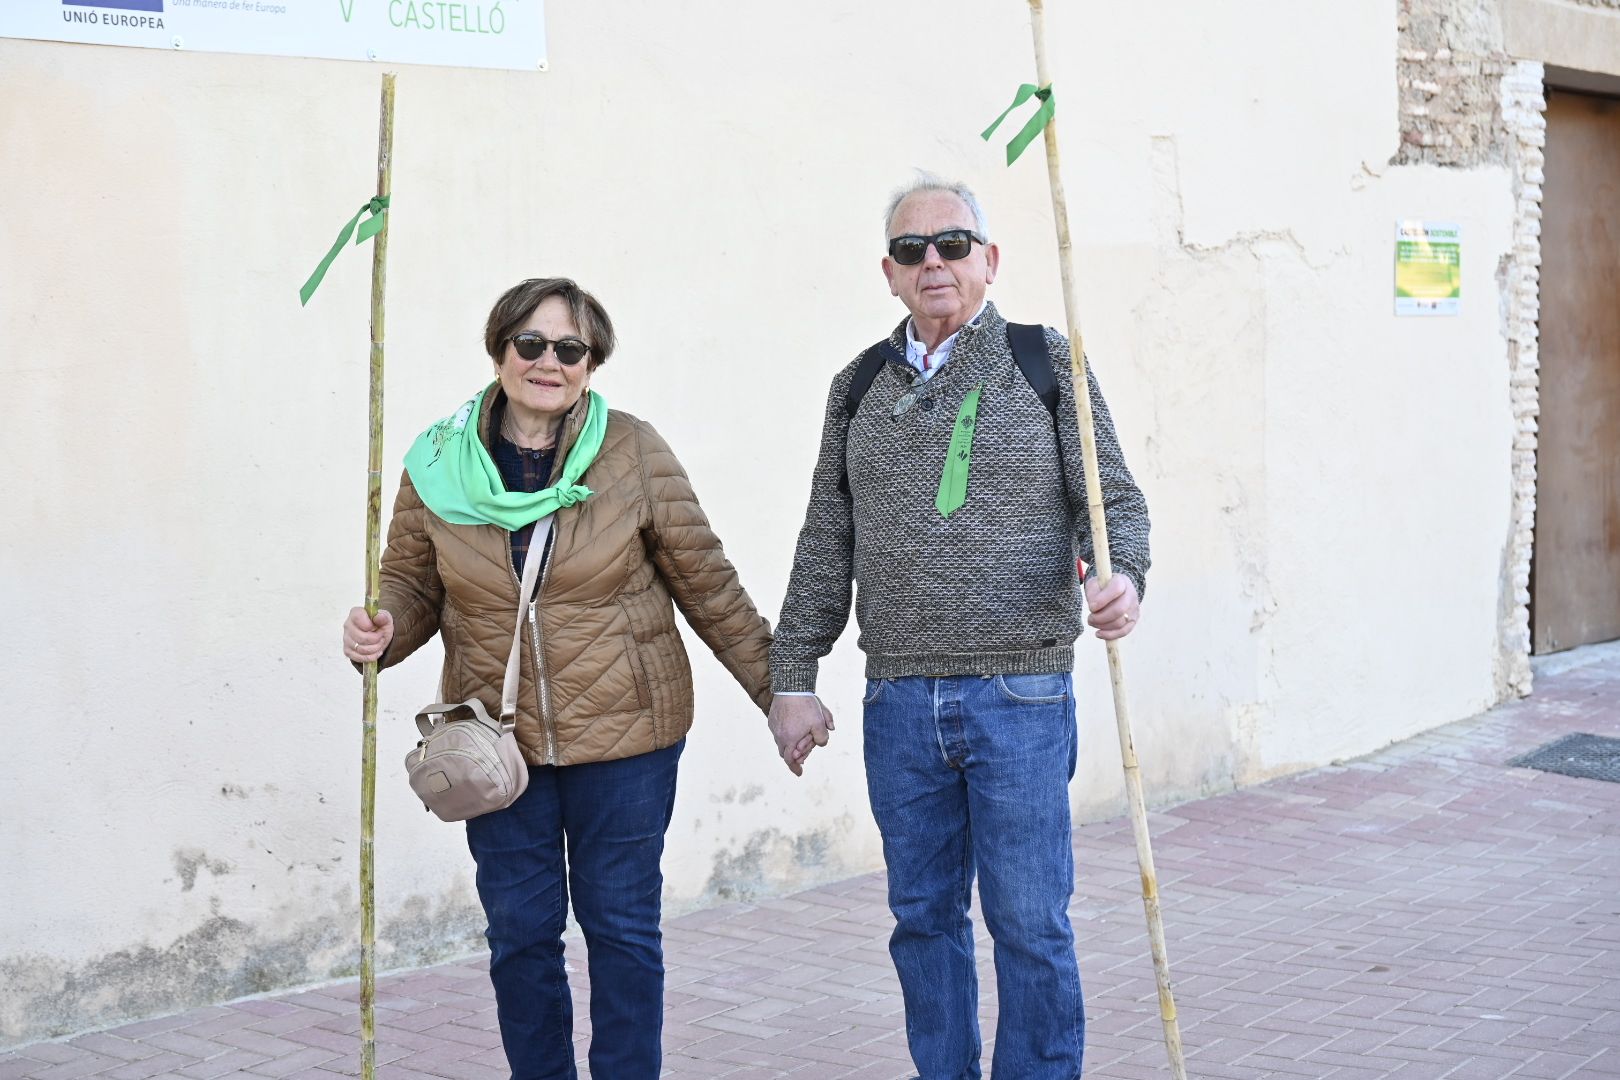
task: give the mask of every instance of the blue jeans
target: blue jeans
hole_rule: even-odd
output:
[[[897,923],[889,947],[903,989],[909,1050],[923,1080],[973,1080],[981,1076],[974,941],[968,906],[977,869],[982,912],[994,942],[999,1014],[992,1065],[994,1076],[1027,1080],[1073,1080],[1081,1075],[1085,1015],[1068,909],[1074,878],[1068,787],[1076,763],[1076,727],[1071,675],[918,676],[868,681],[864,707],[865,758],[869,793],[887,864],[889,905]]]
[[[561,940],[570,900],[587,944],[592,1035],[589,1059],[592,1075],[605,1080],[652,1080],[660,1074],[664,971],[660,927],[662,878],[660,860],[674,802],[677,766],[685,740],[665,749],[623,759],[563,767],[531,767],[528,789],[511,807],[467,821],[468,844],[477,866],[476,886],[489,923],[490,969],[502,1039],[514,1080],[574,1080],[573,1015]]]

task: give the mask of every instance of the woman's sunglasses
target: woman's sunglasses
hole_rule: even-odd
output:
[[[553,341],[535,332],[524,331],[507,339],[519,356],[526,361],[536,361],[542,358],[549,347],[553,349],[558,362],[566,367],[576,365],[590,353],[590,346],[576,337],[567,337]]]
[[[928,246],[932,244],[942,259],[953,262],[969,255],[972,242],[986,243],[985,239],[967,229],[956,229],[929,236],[904,235],[890,239],[888,249],[889,255],[897,264],[909,266],[921,263],[926,256]]]

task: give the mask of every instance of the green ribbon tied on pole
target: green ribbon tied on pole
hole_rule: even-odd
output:
[[[330,266],[353,234],[356,246],[377,235],[386,225],[386,211],[390,203],[390,196],[379,196],[371,199],[345,224],[334,243],[300,290],[301,307],[306,305],[321,283]],[[371,216],[362,221],[362,217],[369,213]]]
[[[1039,89],[1031,84],[1022,84],[1010,106],[980,135],[986,142],[1012,111],[1033,97],[1041,101],[1041,105],[1016,136],[1006,145],[1007,165],[1012,165],[1034,139],[1040,134],[1055,115],[1055,101],[1051,84]]]
[[[936,507],[941,516],[947,518],[965,503],[971,460],[972,441],[976,425],[976,416],[982,385],[971,391],[966,397],[959,411],[948,449],[936,499]]]

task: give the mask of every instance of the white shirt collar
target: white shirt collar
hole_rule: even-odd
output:
[[[915,318],[906,320],[906,357],[908,364],[921,373],[922,380],[927,380],[947,362],[960,333],[960,329],[941,342],[931,351],[915,337]],[[975,325],[982,316],[989,303],[987,298],[966,325]]]

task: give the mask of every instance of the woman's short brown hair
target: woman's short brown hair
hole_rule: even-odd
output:
[[[555,277],[527,279],[508,289],[495,304],[488,317],[485,330],[486,350],[498,366],[504,362],[504,347],[509,338],[519,331],[542,301],[552,296],[561,296],[568,305],[571,317],[590,349],[587,362],[592,371],[607,361],[617,343],[611,321],[600,302],[571,279]]]

